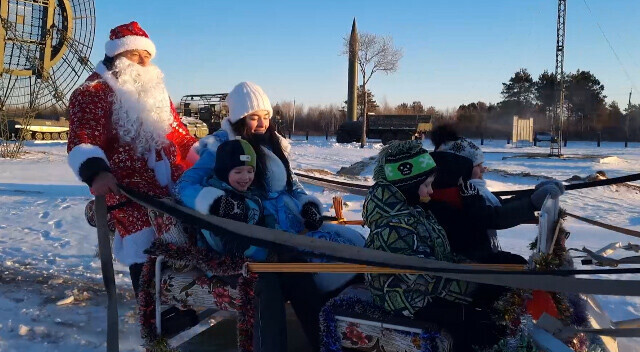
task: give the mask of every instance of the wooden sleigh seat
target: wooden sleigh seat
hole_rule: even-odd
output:
[[[444,330],[433,324],[414,320],[409,318],[390,316],[382,309],[373,304],[373,300],[369,291],[364,284],[357,284],[349,287],[338,296],[329,301],[323,309],[320,317],[322,333],[321,340],[321,352],[337,352],[342,350],[357,351],[418,352],[424,351],[443,352],[451,351],[452,341],[451,336]]]
[[[208,277],[202,270],[194,269],[183,271],[165,265],[165,258],[161,256],[156,261],[155,279],[156,287],[155,293],[156,311],[156,317],[161,316],[162,312],[174,306],[182,310],[192,309],[200,312],[209,309],[232,312],[236,312],[238,308],[238,303],[241,299],[237,284],[239,275],[225,276],[216,276]],[[157,330],[161,332],[161,319],[156,319]]]
[[[139,296],[142,331],[142,336],[149,350],[155,350],[165,346],[172,348],[180,345],[223,319],[237,315],[238,325],[238,346],[241,351],[251,351],[253,311],[253,288],[256,278],[255,274],[242,274],[244,259],[213,256],[205,250],[192,245],[179,246],[157,240],[148,251],[152,254],[145,266],[141,280],[141,291]],[[187,311],[196,316],[198,321],[182,326],[163,327],[168,314],[178,310]],[[162,334],[169,330],[183,330],[177,333]]]

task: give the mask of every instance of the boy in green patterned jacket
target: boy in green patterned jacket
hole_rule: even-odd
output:
[[[369,191],[363,206],[363,217],[365,224],[370,230],[365,246],[377,250],[444,261],[453,261],[446,234],[429,211],[425,212],[418,204],[432,193],[431,184],[435,176],[436,164],[419,142],[405,141],[393,143],[381,150],[374,171],[375,183]],[[435,296],[456,302],[469,303],[471,299],[466,296],[470,283],[424,274],[367,274],[366,279],[375,303],[398,315],[413,316],[416,311],[426,306]]]
[[[459,262],[461,258],[454,255],[451,251],[446,233],[431,213],[422,209],[419,204],[427,201],[432,193],[431,184],[435,178],[436,164],[419,141],[391,142],[380,151],[373,176],[375,183],[370,189],[363,205],[363,220],[370,230],[365,246],[377,250],[450,262]],[[453,338],[455,351],[470,351],[472,345],[489,346],[497,341],[496,328],[492,320],[490,307],[482,307],[487,303],[473,302],[476,291],[490,289],[489,285],[478,285],[464,281],[449,279],[427,274],[366,274],[366,281],[375,303],[395,315],[402,315],[437,324],[449,332]]]

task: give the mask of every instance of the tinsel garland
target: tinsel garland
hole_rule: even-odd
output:
[[[336,297],[330,300],[322,309],[320,315],[321,343],[320,352],[342,352],[341,337],[337,328],[337,321],[334,315],[336,311],[344,310],[366,316],[375,321],[383,321],[391,316],[387,311],[371,302],[365,301],[355,296],[348,295]],[[421,348],[421,352],[437,352],[436,340],[441,335],[437,332],[423,330],[420,336]]]
[[[229,276],[241,274],[246,258],[214,255],[206,250],[193,246],[181,246],[156,240],[146,252],[150,255],[143,268],[140,285],[140,291],[138,299],[140,315],[141,333],[142,337],[145,341],[145,346],[149,351],[166,352],[177,352],[178,350],[171,348],[168,344],[166,339],[158,335],[156,331],[155,298],[155,265],[158,256],[164,256],[164,260],[170,265],[175,264],[179,266],[189,263],[205,273],[215,276]],[[241,275],[236,286],[240,296],[237,303],[238,307],[238,343],[239,351],[246,352],[253,351],[252,341],[253,337],[253,325],[255,314],[253,302],[254,296],[254,290],[257,274],[252,273],[246,276]]]
[[[514,290],[508,292],[493,306],[500,315],[496,317],[507,327],[508,336],[491,349],[486,350],[486,352],[499,352],[514,351],[523,352],[536,351],[530,336],[530,327],[533,323],[526,310],[526,302],[532,298],[531,290]],[[567,257],[566,240],[569,235],[562,223],[566,216],[564,209],[560,209],[559,216],[560,227],[558,231],[558,235],[552,253],[532,255],[535,270],[555,270],[568,267],[573,267],[572,261]],[[588,317],[586,311],[586,303],[578,294],[568,295],[555,292],[549,292],[558,312],[560,321],[565,325],[573,325],[579,327],[588,327]],[[566,344],[576,352],[589,352],[602,350],[595,341],[591,341],[583,334],[579,334]],[[537,237],[529,246],[534,251],[537,247]]]
[[[487,349],[483,352],[538,352],[538,350],[535,346],[531,337],[531,330],[533,323],[531,316],[524,314],[519,317],[519,325],[516,331],[510,336],[501,340],[497,345],[489,349]]]

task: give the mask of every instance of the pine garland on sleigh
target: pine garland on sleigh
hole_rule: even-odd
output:
[[[506,329],[508,335],[492,348],[483,352],[537,352],[538,348],[534,344],[531,336],[534,320],[546,313],[560,320],[565,326],[570,325],[583,328],[589,328],[585,300],[578,294],[568,294],[530,290],[513,289],[508,292],[495,304],[496,318]],[[573,262],[567,251],[565,244],[570,233],[563,227],[563,221],[566,216],[563,209],[560,208],[558,236],[552,252],[547,254],[534,253],[531,260],[534,266],[534,270],[552,270],[573,268]],[[600,338],[596,336],[590,337],[581,332],[568,341],[563,341],[568,347],[577,352],[604,352]],[[537,246],[537,239],[529,245],[531,250],[535,250]]]
[[[156,240],[147,251],[150,256],[143,269],[140,285],[139,304],[141,335],[145,342],[145,347],[148,351],[161,352],[178,352],[167,343],[166,338],[158,335],[156,330],[155,273],[156,260],[158,256],[163,256],[166,263],[173,268],[197,268],[211,278],[204,277],[197,279],[197,284],[201,286],[213,285],[213,278],[223,276],[238,276],[236,289],[240,295],[233,301],[233,306],[238,312],[238,350],[244,352],[252,352],[253,326],[255,312],[253,303],[255,283],[258,275],[252,273],[243,276],[243,266],[247,259],[243,257],[216,256],[201,248],[189,245],[181,246]],[[212,290],[212,297],[211,304],[214,305],[216,292]]]

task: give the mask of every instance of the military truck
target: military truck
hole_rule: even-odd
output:
[[[56,117],[49,119],[34,118],[28,120],[24,118],[12,118],[8,119],[8,123],[9,135],[11,139],[17,139],[22,135],[23,140],[68,140],[69,123],[67,119],[63,117]]]
[[[394,140],[409,140],[420,137],[432,130],[432,115],[368,115],[366,138],[375,139],[381,139],[385,145]],[[362,120],[357,121],[347,121],[340,125],[336,133],[336,141],[339,143],[348,143],[360,141],[362,134]]]
[[[190,131],[191,134],[198,138],[200,138],[219,129],[222,119],[228,115],[228,108],[225,102],[227,93],[217,93],[215,94],[200,94],[186,95],[181,98],[177,111],[181,116],[183,122]]]

